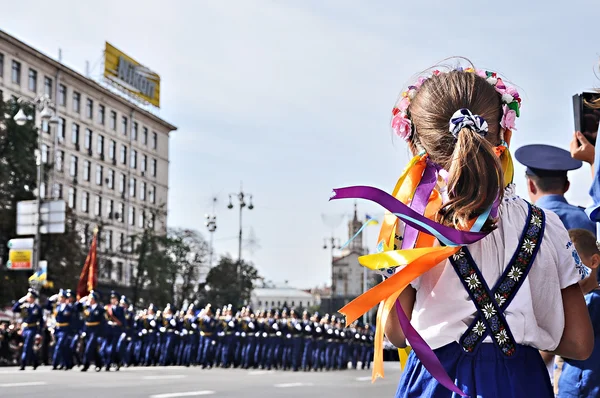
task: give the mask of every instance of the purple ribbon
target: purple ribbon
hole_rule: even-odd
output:
[[[380,205],[392,213],[399,214],[403,214],[426,225],[435,230],[442,236],[458,245],[468,245],[476,242],[484,238],[488,234],[478,232],[460,231],[433,221],[418,213],[389,194],[377,188],[366,186],[355,186],[349,187],[334,189],[334,196],[329,200],[346,199],[363,199],[372,201]],[[405,219],[404,223],[418,230],[430,234],[430,232],[419,224]]]
[[[427,165],[424,171],[420,182],[416,189],[409,207],[421,215],[423,215],[429,199],[437,181],[437,168],[435,164],[428,159],[427,160]],[[401,249],[410,249],[414,247],[418,236],[418,230],[411,226],[406,226],[403,237],[402,245]]]
[[[460,390],[450,378],[446,371],[433,351],[419,334],[412,326],[400,304],[399,300],[396,300],[395,307],[399,322],[406,338],[409,342],[417,357],[430,374],[441,384],[445,387],[463,397],[467,396],[464,392]]]

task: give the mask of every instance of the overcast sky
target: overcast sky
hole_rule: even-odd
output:
[[[227,209],[227,193],[238,192],[242,180],[246,191],[254,195],[255,210],[244,212],[244,234],[255,236],[259,244],[244,253],[266,278],[304,288],[328,282],[330,273],[330,252],[322,248],[324,237],[348,238],[345,224],[335,225],[336,215],[352,213],[353,202],[328,202],[332,187],[363,184],[391,190],[408,159],[406,147],[399,141],[392,141],[389,126],[390,109],[402,87],[412,75],[449,56],[460,55],[470,58],[476,66],[498,71],[519,86],[524,101],[511,149],[530,143],[548,143],[568,148],[573,129],[571,96],[580,90],[600,85],[596,77],[600,48],[597,44],[600,4],[596,1],[573,0],[567,3],[542,1],[514,2],[483,1],[459,3],[445,0],[413,1],[212,1],[105,0],[100,2],[72,0],[31,0],[24,2],[1,0],[0,28],[55,58],[61,47],[64,63],[83,73],[89,60],[94,78],[100,78],[103,45],[106,40],[161,75],[161,116],[179,127],[170,140],[169,226],[199,229],[208,238],[203,215],[211,210],[211,196],[218,195],[215,251],[237,255],[238,212]],[[572,174],[572,189],[567,198],[585,206],[590,177],[588,168]],[[377,206],[360,202],[359,213],[383,214]],[[518,166],[516,180],[520,194],[524,196],[524,168]],[[377,229],[368,231],[371,251]],[[328,225],[323,222],[322,214],[328,215]]]

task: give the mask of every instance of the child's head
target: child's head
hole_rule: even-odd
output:
[[[410,121],[409,126],[410,132],[405,136],[414,155],[425,151],[431,160],[449,171],[448,187],[449,199],[439,212],[439,222],[459,228],[467,227],[468,221],[486,211],[503,192],[503,171],[499,158],[493,149],[504,142],[504,134],[509,135],[516,113],[509,109],[510,101],[514,102],[511,106],[520,106],[520,100],[515,90],[510,89],[513,96],[503,94],[508,91],[501,80],[485,72],[479,71],[457,69],[444,73],[435,73],[425,80],[421,79],[416,87],[409,88],[409,104],[405,111]],[[508,125],[505,115],[512,112]],[[402,111],[402,100],[397,107]],[[493,222],[488,223],[487,228],[493,227]],[[501,128],[501,121],[508,129]]]
[[[592,272],[589,277],[593,276],[596,280],[597,269],[600,264],[600,250],[595,236],[590,231],[583,229],[572,229],[568,231],[571,239],[583,264],[592,270]]]

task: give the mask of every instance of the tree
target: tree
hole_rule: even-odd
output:
[[[36,129],[31,121],[22,126],[18,126],[13,119],[20,108],[16,101],[3,102],[0,97],[0,255],[5,265],[8,259],[7,243],[11,239],[16,237],[16,202],[23,200],[31,200],[35,198],[33,190],[36,186],[37,174],[35,156],[38,134]],[[0,303],[6,303],[23,295],[28,285],[29,273],[20,271],[12,271],[0,266]],[[24,105],[25,113],[32,113],[33,109]]]
[[[208,266],[207,258],[209,255],[209,247],[198,231],[186,229],[170,229],[167,236],[166,245],[167,256],[171,275],[169,282],[171,286],[171,294],[174,305],[178,307],[182,305],[186,302],[190,303],[195,301],[203,268]]]
[[[202,299],[209,303],[218,306],[230,304],[234,305],[238,307],[249,302],[251,293],[254,288],[257,281],[261,280],[259,273],[252,263],[246,262],[242,259],[239,263],[228,256],[222,256],[217,266],[210,269],[205,283],[201,284],[199,290],[202,294]],[[240,270],[239,278],[236,278],[238,266]]]

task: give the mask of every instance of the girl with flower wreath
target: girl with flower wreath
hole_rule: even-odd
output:
[[[397,134],[405,139],[414,155],[426,155],[429,162],[448,173],[438,173],[435,190],[441,193],[443,203],[434,217],[440,224],[460,230],[473,230],[474,224],[487,235],[481,240],[463,247],[453,255],[416,278],[399,296],[399,303],[416,330],[433,350],[444,369],[462,393],[450,391],[434,378],[413,351],[409,357],[395,397],[444,397],[464,395],[472,397],[553,397],[549,374],[538,350],[548,351],[564,357],[579,360],[587,358],[593,350],[592,330],[579,282],[581,277],[576,267],[568,233],[556,215],[536,208],[517,196],[511,180],[507,185],[501,159],[508,149],[521,101],[517,91],[508,86],[494,73],[460,68],[443,73],[436,71],[427,79],[422,78],[403,95],[393,113],[392,127]],[[390,341],[398,347],[406,347],[406,335],[399,323],[398,312],[390,311],[384,331]],[[399,235],[397,244],[403,244]]]
[[[382,376],[383,370],[377,347],[384,334],[396,347],[406,347],[407,341],[412,347],[395,397],[553,397],[548,371],[538,349],[576,360],[586,359],[593,350],[592,328],[579,282],[581,278],[574,260],[576,252],[562,223],[556,215],[533,206],[515,194],[512,163],[508,148],[522,100],[515,89],[507,86],[496,73],[470,68],[448,68],[420,78],[402,94],[393,110],[392,130],[405,140],[414,156],[391,195],[372,187],[359,186],[336,189],[331,199],[362,198],[381,204],[388,212],[382,224],[377,253],[361,257],[361,264],[382,273],[385,280],[340,310],[350,322],[375,304],[380,303],[373,377]]]

